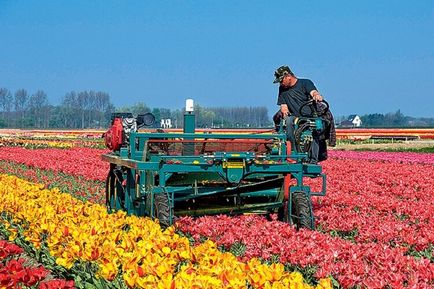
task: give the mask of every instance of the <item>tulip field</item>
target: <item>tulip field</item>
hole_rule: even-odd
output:
[[[105,180],[109,165],[101,161],[100,155],[106,152],[97,133],[84,136],[59,132],[56,136],[40,137],[30,134],[26,136],[1,135],[0,143],[0,288],[341,288],[434,288],[434,153],[329,151],[329,159],[321,163],[327,176],[327,196],[313,199],[316,231],[298,230],[277,220],[277,215],[261,216],[257,215],[188,217],[178,218],[173,226],[162,230],[157,221],[142,217],[129,216],[122,212],[108,214],[105,207]],[[319,183],[309,179],[308,183],[315,188]]]

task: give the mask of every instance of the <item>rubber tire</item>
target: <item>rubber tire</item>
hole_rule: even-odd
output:
[[[108,211],[111,212],[114,210],[111,207],[111,200],[114,194],[114,187],[115,179],[113,176],[113,174],[111,170],[107,175],[105,184],[105,188],[106,198],[105,197],[106,202],[105,203]]]
[[[292,195],[292,222],[296,225],[297,229],[303,228],[314,229],[313,216],[311,206],[311,201],[304,192],[293,192]]]
[[[158,219],[159,223],[162,228],[166,228],[170,226],[172,223],[172,221],[170,217],[170,211],[171,209],[169,203],[168,195],[166,193],[163,193],[159,194],[154,194],[154,217]],[[151,194],[147,194],[146,203],[146,211],[150,213],[150,198]],[[173,208],[172,210],[172,218],[173,216]]]
[[[106,199],[106,205],[108,212],[112,212],[116,210],[116,204],[112,209],[112,205],[111,205],[114,200],[114,186],[117,185],[119,189],[120,188],[122,189],[122,193],[118,193],[121,194],[118,196],[119,202],[121,206],[121,210],[124,206],[124,201],[125,195],[123,191],[121,183],[117,182],[116,179],[114,171],[110,171],[107,176],[106,179],[105,185]],[[121,174],[118,178],[122,178]],[[109,191],[110,188],[110,193]]]

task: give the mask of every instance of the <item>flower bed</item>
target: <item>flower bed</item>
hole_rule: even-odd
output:
[[[39,168],[29,167],[25,165],[9,161],[4,161],[0,160],[0,173],[13,175],[35,183],[44,184],[45,187],[50,188],[59,188],[61,191],[70,193],[73,196],[82,200],[86,200],[92,202],[92,203],[105,204],[105,187],[104,182],[96,180],[90,180],[81,176],[73,176],[60,172],[55,172],[51,170],[46,170]]]
[[[257,288],[271,286],[275,288],[287,288],[292,285],[298,288],[313,288],[304,282],[300,272],[286,272],[282,264],[264,265],[254,258],[245,263],[238,261],[234,255],[220,252],[215,243],[208,241],[191,248],[188,239],[175,233],[172,227],[162,232],[158,224],[149,219],[129,216],[122,212],[107,214],[106,209],[99,205],[81,202],[67,194],[62,194],[56,189],[48,190],[42,185],[35,185],[12,176],[0,175],[0,211],[3,212],[2,224],[12,240],[22,236],[36,248],[41,250],[46,246],[58,265],[70,270],[82,263],[95,264],[95,282],[114,281],[120,273],[122,280],[130,287],[151,288],[163,287],[190,288],[194,287],[205,288],[244,288],[248,285]],[[331,288],[330,279],[322,279],[315,288]]]
[[[358,231],[354,239],[358,242],[373,242],[402,247],[406,250],[413,247],[417,250],[423,250],[434,244],[434,217],[432,213],[434,209],[432,190],[434,182],[434,166],[416,163],[410,164],[402,164],[394,162],[375,162],[360,160],[339,159],[324,164],[324,169],[328,176],[328,194],[325,198],[317,199],[315,203],[315,212],[318,218],[317,224],[327,231],[353,232]]]
[[[0,149],[0,160],[11,161],[17,163],[21,163],[33,167],[56,172],[61,172],[75,176],[82,176],[92,180],[105,180],[108,170],[109,165],[101,160],[101,154],[107,152],[107,150],[84,148],[72,148],[68,150],[60,149],[35,149],[33,150],[20,147],[4,147]]]
[[[330,150],[328,153],[329,157],[336,158],[349,159],[360,160],[383,161],[405,163],[415,163],[430,164],[434,164],[434,154],[430,153],[398,152],[385,152],[363,151],[348,151]]]
[[[356,244],[350,241],[319,232],[306,230],[296,231],[286,224],[276,221],[268,221],[264,217],[254,216],[229,217],[225,216],[211,217],[207,216],[196,219],[184,218],[178,221],[177,226],[180,231],[190,234],[197,242],[203,238],[209,238],[228,250],[235,245],[244,247],[241,259],[261,258],[269,260],[276,259],[282,263],[292,264],[301,268],[316,268],[315,277],[319,278],[332,274],[344,288],[359,286],[370,288],[382,288],[389,284],[393,288],[398,288],[407,284],[421,288],[429,288],[433,283],[434,266],[429,259],[423,258],[418,260],[411,256],[406,256],[401,248],[394,248],[380,244],[370,243]]]
[[[221,250],[233,252],[243,263],[259,257],[272,262],[279,261],[288,268],[297,268],[304,273],[320,278],[332,274],[343,287],[359,286],[371,288],[400,287],[430,288],[434,285],[433,248],[434,207],[432,189],[434,185],[434,161],[431,154],[372,152],[331,151],[329,160],[321,164],[327,176],[327,197],[314,198],[317,232],[303,231],[297,232],[287,225],[276,221],[270,222],[256,216],[245,216],[236,218],[222,217],[205,217],[194,220],[185,217],[178,224],[178,232],[195,237],[195,245],[202,244],[211,252],[217,248],[203,242],[209,237]],[[68,150],[55,149],[39,150],[0,148],[0,159],[10,158],[11,162],[0,163],[5,172],[20,162],[29,166],[16,170],[12,174],[32,176],[43,184],[60,183],[61,179],[67,179],[66,175],[56,179],[60,172],[86,178],[100,180],[94,186],[100,186],[99,190],[90,191],[83,185],[83,198],[96,202],[95,194],[101,197],[107,165],[98,158],[105,151],[88,149],[81,151],[76,149]],[[76,185],[67,181],[63,187],[67,191],[76,194],[71,188]],[[122,278],[134,278],[145,271],[137,266],[137,275],[122,275]],[[314,179],[305,181],[314,187],[318,185]],[[80,156],[85,156],[88,161],[80,161]],[[76,167],[69,164],[81,164]],[[82,257],[74,261],[81,262]],[[99,171],[104,166],[104,173]],[[44,175],[43,171],[52,173]]]
[[[196,219],[184,218],[177,223],[179,230],[190,235],[197,241],[207,237],[228,250],[242,248],[240,255],[244,259],[255,257],[287,263],[303,268],[316,268],[315,277],[320,277],[332,274],[343,287],[361,286],[371,288],[382,288],[388,285],[397,288],[410,285],[420,288],[430,288],[434,283],[433,247],[434,207],[432,190],[434,170],[434,166],[415,162],[407,163],[338,158],[323,162],[323,168],[327,175],[327,196],[322,198],[314,198],[314,212],[316,216],[316,227],[322,232],[302,231],[298,232],[282,223],[255,216],[229,217],[225,216],[213,217],[204,217]],[[305,180],[314,187],[317,186],[316,180]],[[394,153],[394,157],[397,161],[401,155]]]
[[[61,279],[52,279],[47,280],[47,276],[50,272],[41,266],[36,267],[27,265],[28,262],[23,258],[19,257],[23,252],[22,248],[14,244],[4,240],[0,240],[0,284],[1,288],[21,288],[21,286],[37,286],[42,289],[70,289],[74,288],[74,282]]]

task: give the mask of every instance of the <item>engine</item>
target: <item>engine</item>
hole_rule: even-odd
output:
[[[122,147],[129,145],[129,137],[132,132],[137,132],[139,128],[146,126],[152,126],[155,121],[154,115],[150,113],[140,114],[135,118],[131,113],[113,113],[111,117],[111,126],[103,135],[105,142],[106,147],[114,151],[118,150]]]

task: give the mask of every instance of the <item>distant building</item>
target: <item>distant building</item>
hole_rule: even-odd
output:
[[[362,123],[362,121],[359,115],[350,115],[348,118],[340,123],[340,127],[350,128],[353,127],[360,127]]]
[[[160,123],[160,127],[163,128],[172,128],[172,126],[171,119],[161,119]]]

